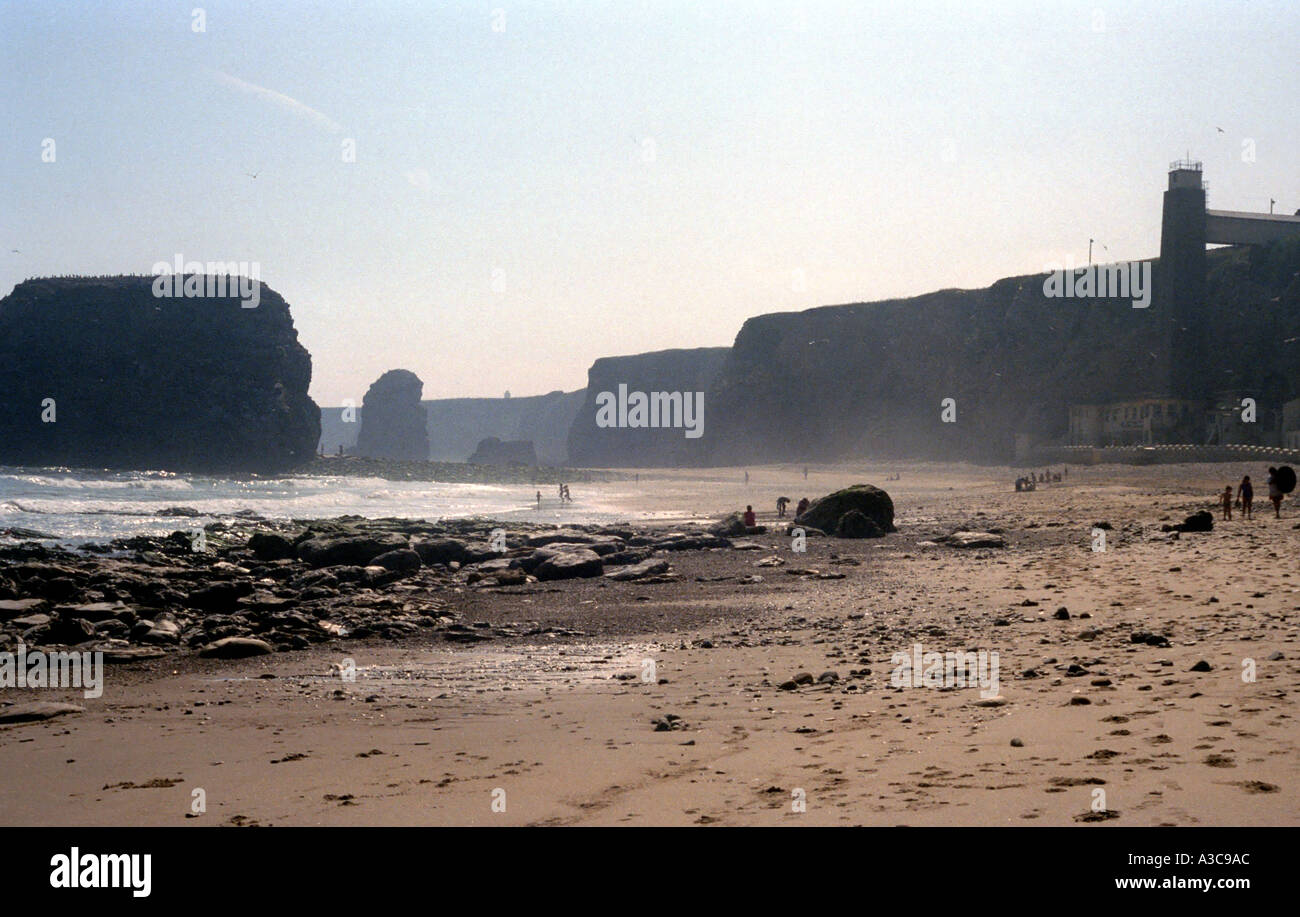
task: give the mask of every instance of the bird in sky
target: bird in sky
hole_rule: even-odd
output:
[[[258,178],[258,173],[256,173],[246,172],[245,174],[254,179]]]

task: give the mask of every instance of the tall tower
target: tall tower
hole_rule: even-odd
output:
[[[1170,165],[1167,189],[1164,193],[1160,256],[1155,279],[1154,319],[1161,330],[1160,340],[1166,355],[1168,396],[1197,399],[1209,396],[1205,369],[1206,339],[1205,281],[1206,267],[1206,196],[1201,162],[1177,161]]]

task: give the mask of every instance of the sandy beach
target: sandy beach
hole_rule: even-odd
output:
[[[553,633],[462,647],[419,634],[403,642],[338,642],[236,662],[181,656],[109,668],[102,698],[49,690],[40,697],[84,705],[83,713],[0,727],[0,823],[62,825],[1288,825],[1300,818],[1300,739],[1294,700],[1300,681],[1300,571],[1296,570],[1300,512],[1289,498],[1279,521],[1261,497],[1253,521],[1216,522],[1213,532],[1169,537],[1159,527],[1212,504],[1224,485],[1265,469],[1242,465],[1072,466],[1063,482],[1015,494],[1013,469],[897,463],[809,469],[787,466],[740,469],[642,471],[637,479],[592,484],[604,503],[635,501],[665,527],[681,523],[685,505],[703,522],[752,503],[770,527],[777,495],[817,497],[850,483],[874,483],[893,496],[898,532],[879,539],[809,538],[802,554],[785,534],[756,535],[737,547],[672,555],[673,581],[644,583],[599,578],[456,590],[446,600],[467,623],[551,625]],[[892,656],[916,644],[928,651],[997,653],[1000,690],[891,686]],[[1006,547],[961,549],[934,540],[958,529],[1002,534]],[[1106,551],[1093,550],[1093,528],[1106,522]],[[31,691],[0,690],[5,704],[31,700]]]

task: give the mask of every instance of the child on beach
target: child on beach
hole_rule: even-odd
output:
[[[1253,486],[1249,475],[1245,475],[1237,488],[1237,504],[1242,510],[1243,519],[1252,519]]]
[[[1230,484],[1225,486],[1225,490],[1220,497],[1224,520],[1230,521],[1232,517],[1232,508],[1233,498],[1232,487]]]
[[[756,516],[751,505],[747,505],[746,510],[742,517],[743,523],[746,527],[754,527],[756,524]]]

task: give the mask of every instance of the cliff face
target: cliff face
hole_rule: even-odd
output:
[[[424,400],[422,404],[426,412],[430,460],[442,462],[464,462],[483,438],[494,437],[503,440],[531,440],[535,444],[538,462],[547,465],[564,465],[567,461],[567,438],[573,419],[582,403],[584,391],[554,392],[540,396],[505,398],[470,398]],[[320,445],[326,454],[335,454],[341,444],[347,453],[355,453],[362,412],[360,406],[352,412],[352,422],[345,421],[343,407],[321,408],[322,431]]]
[[[719,377],[708,393],[707,460],[716,464],[837,459],[862,455],[1002,461],[1012,457],[1017,432],[1048,440],[1066,435],[1070,403],[1100,403],[1144,395],[1183,396],[1173,381],[1188,376],[1187,354],[1172,350],[1180,336],[1157,298],[1147,309],[1134,309],[1129,299],[1047,298],[1042,275],[1003,279],[985,290],[943,291],[910,299],[831,307],[757,317],[744,323]],[[1300,334],[1300,239],[1265,247],[1211,251],[1202,321],[1215,345],[1189,369],[1208,378],[1210,391],[1230,391],[1259,398],[1261,412],[1277,409],[1300,388],[1300,345],[1284,342]],[[942,421],[945,398],[955,401],[955,423]]]
[[[397,369],[383,373],[368,389],[359,412],[359,427],[355,453],[365,457],[412,461],[422,461],[428,458],[427,416],[421,401],[423,382],[409,370]]]
[[[729,348],[696,348],[597,359],[589,371],[585,399],[574,420],[568,438],[569,461],[574,465],[593,467],[628,466],[664,466],[698,464],[704,460],[714,418],[713,404],[706,394],[725,363]],[[634,415],[636,393],[680,393],[680,401],[670,406],[662,400],[655,410],[659,426],[639,425]]]
[[[568,393],[557,391],[545,395],[524,397],[444,399],[424,402],[428,411],[431,458],[436,461],[465,461],[484,438],[493,437],[503,440],[531,440],[534,444],[538,461],[547,465],[562,465],[568,462],[567,441],[569,429],[584,397],[583,391]]]
[[[319,410],[307,394],[311,376],[311,357],[298,341],[287,302],[263,284],[256,308],[244,308],[236,297],[155,297],[152,276],[28,280],[0,302],[0,463],[210,472],[277,472],[311,461],[319,435]]]

